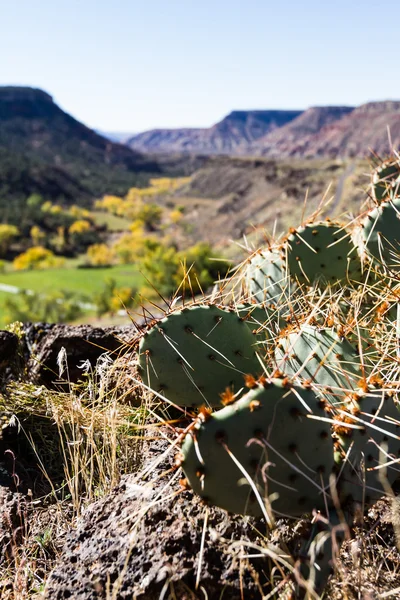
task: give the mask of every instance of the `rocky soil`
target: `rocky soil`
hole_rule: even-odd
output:
[[[90,506],[74,531],[69,535],[59,562],[50,577],[46,588],[45,599],[75,598],[85,600],[107,597],[107,593],[114,593],[116,598],[143,598],[155,600],[163,596],[167,598],[173,593],[179,598],[202,598],[204,591],[209,599],[228,598],[240,600],[243,589],[245,598],[259,598],[261,589],[265,586],[267,576],[255,569],[254,561],[242,559],[246,544],[256,543],[261,538],[256,532],[265,529],[263,523],[239,517],[231,517],[222,510],[205,506],[189,492],[185,492],[171,474],[159,476],[171,466],[173,451],[156,467],[151,467],[168,448],[168,444],[156,442],[149,446],[143,467],[150,469],[148,480],[144,481],[137,475],[126,475],[110,497],[104,498]],[[199,586],[195,586],[200,569]],[[206,538],[202,546],[203,531]]]
[[[220,509],[202,504],[183,484],[180,471],[174,468],[176,431],[171,427],[147,423],[136,468],[126,472],[110,493],[89,503],[77,519],[72,517],[61,527],[55,528],[56,537],[44,546],[43,533],[60,520],[60,506],[71,512],[73,507],[68,500],[54,502],[50,494],[44,504],[37,499],[36,488],[26,485],[28,468],[19,469],[22,459],[12,438],[0,434],[0,597],[7,600],[32,597],[44,600],[71,598],[79,600],[140,598],[147,599],[224,599],[300,598],[290,571],[301,554],[311,529],[310,517],[295,521],[280,519],[273,531],[267,532],[264,520],[230,515]],[[356,513],[349,540],[344,543],[335,562],[335,571],[328,582],[324,598],[339,600],[397,598],[400,594],[400,505],[385,499],[366,509],[365,514]],[[25,377],[29,372],[40,387],[57,388],[57,356],[61,347],[68,347],[68,364],[71,378],[77,379],[83,372],[78,366],[87,359],[94,361],[106,348],[115,359],[127,349],[126,343],[135,333],[133,327],[114,330],[40,325],[26,325],[24,341],[15,340],[12,334],[1,334],[10,351],[1,354],[2,386],[12,379]],[[35,542],[32,579],[38,578],[42,583],[35,587],[35,594],[15,585],[16,575],[10,571],[10,565],[18,560],[19,578],[27,565],[19,557],[30,524]]]

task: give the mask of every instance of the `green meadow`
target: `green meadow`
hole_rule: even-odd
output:
[[[73,292],[86,297],[89,302],[92,296],[102,290],[107,280],[111,278],[115,280],[118,287],[140,287],[143,283],[143,278],[133,265],[120,265],[109,268],[65,268],[36,271],[11,272],[0,274],[0,283],[44,294],[60,290]],[[0,290],[0,326],[6,325],[3,308],[5,300],[14,295]]]

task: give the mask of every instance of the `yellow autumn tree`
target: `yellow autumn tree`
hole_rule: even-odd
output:
[[[97,200],[94,207],[105,210],[111,213],[116,215],[123,216],[124,212],[124,199],[117,196],[109,195],[105,195],[101,200]]]
[[[177,224],[182,220],[183,216],[183,212],[177,208],[176,208],[169,213],[169,219],[171,223],[176,224]]]
[[[113,263],[115,256],[113,250],[105,244],[93,244],[87,249],[86,258],[89,265],[96,266],[107,266]]]
[[[69,234],[73,236],[74,235],[79,235],[87,232],[91,230],[91,226],[90,222],[84,219],[80,220],[74,221],[69,228]]]
[[[0,224],[0,254],[3,255],[5,254],[12,239],[19,235],[19,231],[17,227],[13,225],[5,224]]]
[[[13,262],[13,266],[15,270],[39,270],[60,267],[66,262],[63,258],[55,256],[52,251],[41,246],[33,246],[23,253],[22,253],[15,258]]]
[[[39,226],[35,225],[31,227],[30,232],[30,236],[32,240],[33,245],[36,246],[40,246],[44,241],[46,237],[45,233]]]
[[[87,219],[91,218],[91,214],[90,211],[84,208],[80,207],[76,205],[72,205],[69,209],[69,214],[73,217],[77,219]]]

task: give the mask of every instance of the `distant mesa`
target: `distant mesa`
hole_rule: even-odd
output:
[[[250,149],[252,153],[267,156],[291,156],[295,155],[303,157],[310,154],[310,141],[326,127],[340,121],[343,117],[352,113],[355,107],[341,106],[327,106],[325,107],[311,107],[302,113],[290,122],[276,130],[268,133],[253,144]]]
[[[185,152],[204,154],[240,154],[245,153],[247,146],[269,132],[281,127],[300,115],[302,111],[294,110],[250,110],[248,111],[234,111],[210,128],[156,129],[133,136],[127,143],[133,149],[144,152],[176,153]]]
[[[158,153],[162,154],[183,153],[211,155],[225,154],[232,155],[274,157],[278,158],[295,157],[299,158],[369,156],[373,152],[383,156],[390,153],[392,146],[396,149],[400,148],[400,101],[385,101],[371,102],[356,108],[349,106],[332,106],[312,107],[304,111],[255,110],[247,111],[234,111],[215,125],[209,128],[156,129],[135,135],[126,142],[131,148],[146,153]]]
[[[383,101],[381,102],[373,102],[362,105],[340,119],[324,127],[307,139],[307,151],[302,153],[311,156],[330,156],[335,157],[370,156],[372,151],[382,157],[390,153],[392,148],[400,149],[400,101]]]

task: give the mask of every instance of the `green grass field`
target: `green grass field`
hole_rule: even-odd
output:
[[[119,287],[138,287],[144,282],[141,274],[131,265],[122,265],[109,268],[87,269],[68,268],[39,271],[12,272],[0,274],[0,284],[4,284],[43,293],[59,290],[66,290],[84,295],[90,298],[93,294],[101,291],[105,284],[106,280],[111,278],[115,280]],[[0,327],[4,327],[5,323],[3,310],[5,299],[14,295],[0,290]],[[89,318],[93,313],[88,313]],[[86,321],[83,317],[82,322]]]
[[[58,290],[67,290],[90,295],[101,290],[106,279],[111,278],[115,279],[119,286],[136,286],[141,284],[143,280],[140,274],[132,265],[120,265],[110,268],[99,268],[79,269],[71,268],[53,269],[38,271],[30,271],[5,273],[0,275],[0,283],[15,286],[19,288],[42,292]]]

